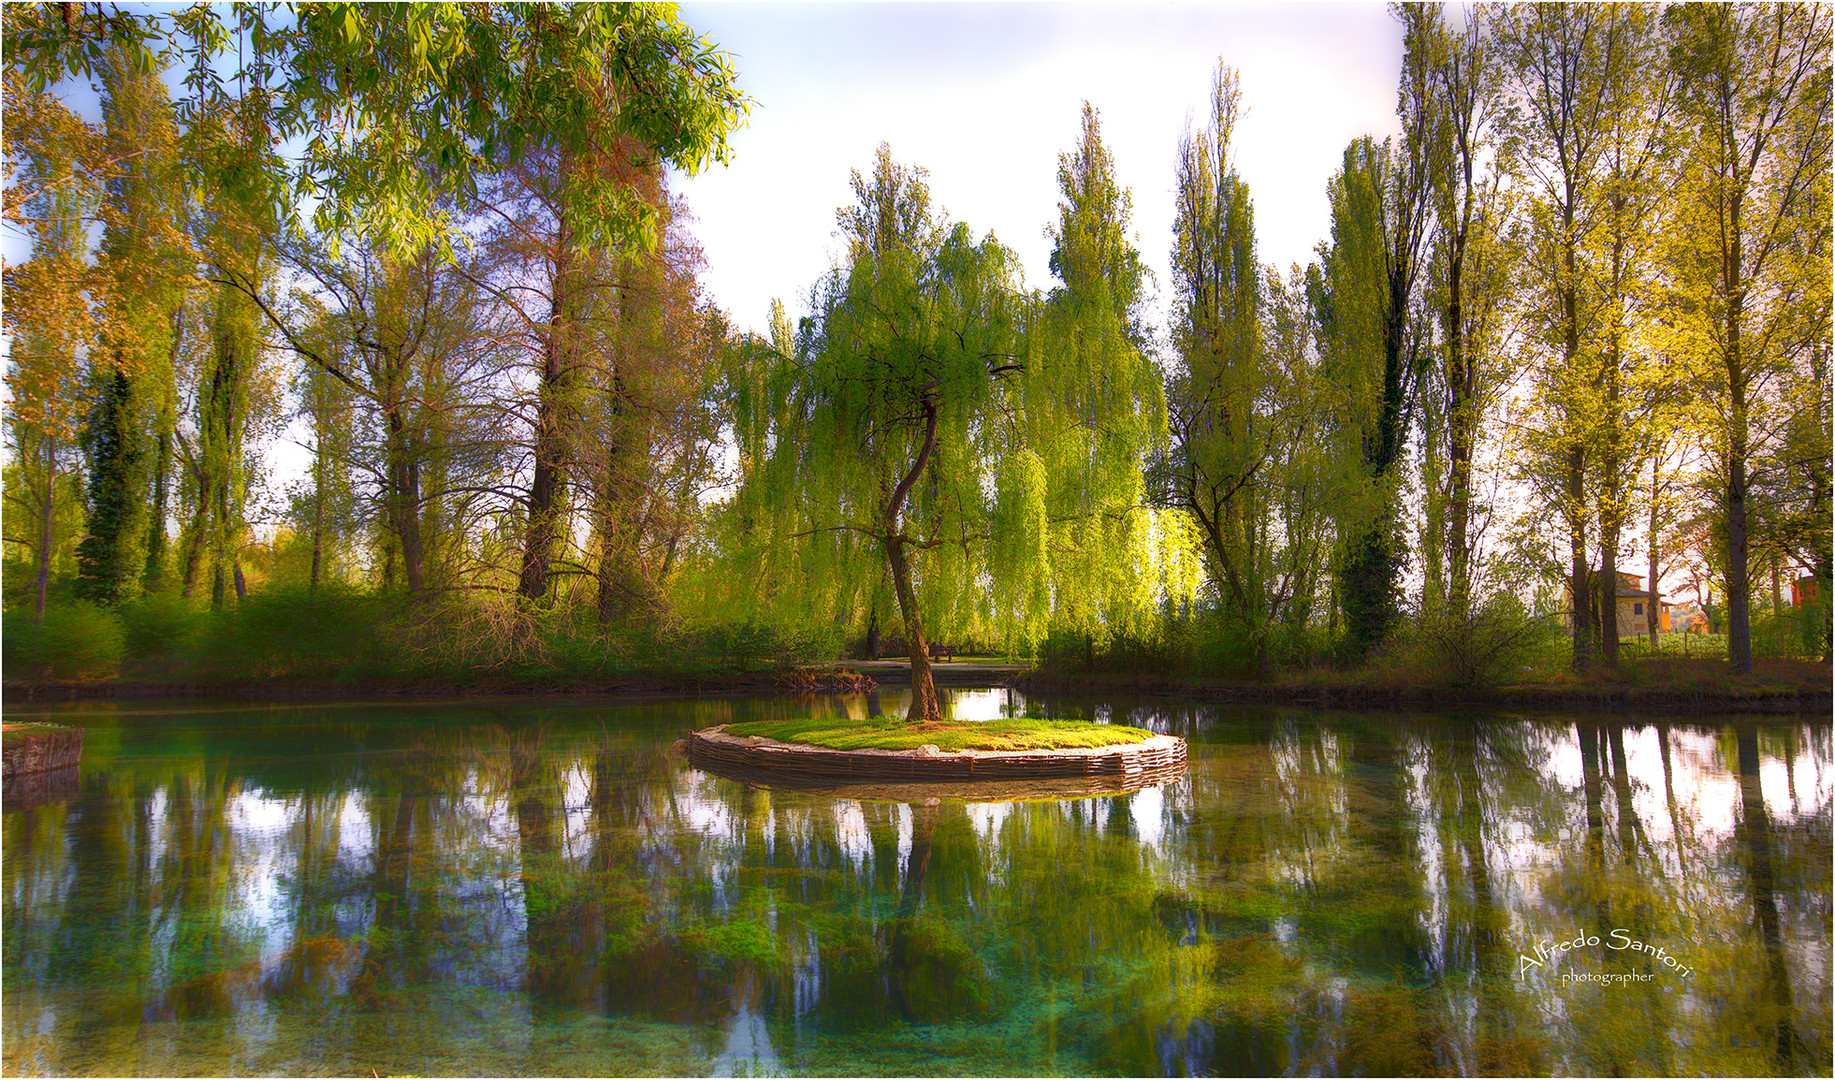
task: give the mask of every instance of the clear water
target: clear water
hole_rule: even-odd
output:
[[[209,707],[93,704],[7,710],[87,729],[79,782],[5,811],[1,1064],[8,1075],[349,1075],[1768,1074],[1830,1073],[1831,727],[1825,722],[1348,714],[956,692],[964,716],[1014,710],[1124,721],[1188,737],[1192,762],[1184,780],[1123,795],[1007,802],[878,802],[755,788],[693,769],[670,745],[691,727],[800,709],[871,709],[866,698]]]

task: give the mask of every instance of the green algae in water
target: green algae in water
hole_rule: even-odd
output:
[[[1756,1074],[1829,1071],[1828,936],[1831,741],[1826,727],[1536,721],[1338,720],[1318,713],[1107,704],[1116,719],[1186,733],[1194,751],[1186,780],[1124,796],[983,806],[868,803],[751,788],[699,772],[666,749],[685,729],[781,714],[784,702],[727,700],[600,706],[510,705],[130,714],[88,707],[71,720],[97,728],[81,789],[70,801],[5,813],[1,1063],[8,1074],[754,1075],[1442,1074]],[[1525,973],[1518,957],[1589,928],[1618,926],[1686,956],[1692,973],[1610,985],[1571,977],[1648,975],[1649,961],[1590,947]]]

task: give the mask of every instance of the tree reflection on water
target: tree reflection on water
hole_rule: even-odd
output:
[[[1156,788],[1084,798],[862,798],[858,792],[773,790],[699,772],[668,748],[687,728],[814,707],[868,714],[869,699],[197,711],[88,706],[58,715],[88,729],[79,789],[4,815],[4,1066],[7,1073],[340,1072],[595,1074],[698,1073],[1778,1074],[1829,1070],[1831,751],[1828,724],[1741,720],[1713,723],[1357,715],[1022,697],[1007,693],[973,707],[1105,718],[1183,735],[1193,743],[1188,775]],[[1686,973],[1647,951],[1609,947],[1626,939],[1661,947]]]

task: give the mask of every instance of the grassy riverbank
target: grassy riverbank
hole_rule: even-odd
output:
[[[1345,671],[1324,667],[1284,673],[1266,681],[1231,680],[1191,675],[1144,672],[1096,672],[1040,669],[1017,678],[1013,685],[1032,691],[1131,693],[1233,703],[1301,704],[1343,708],[1448,707],[1472,706],[1558,709],[1800,713],[1828,717],[1835,694],[1829,666],[1810,660],[1760,659],[1752,676],[1731,675],[1724,660],[1665,656],[1627,659],[1616,672],[1599,668],[1583,674],[1537,671],[1518,681],[1476,686],[1436,678],[1431,673],[1380,666]]]
[[[56,605],[41,624],[18,609],[7,611],[2,639],[8,700],[85,697],[339,700],[403,695],[428,696],[592,694],[639,695],[842,692],[909,683],[908,660],[836,662],[842,641],[754,624],[708,626],[677,624],[609,631],[584,611],[537,610],[515,625],[479,621],[478,609],[409,603],[370,594],[325,589],[256,595],[219,613],[171,596],[144,597],[108,611],[81,604]],[[934,663],[930,670],[940,686],[1013,686],[1037,692],[1148,694],[1212,701],[1364,708],[1488,707],[1828,714],[1831,701],[1830,667],[1814,660],[1759,656],[1753,676],[1733,676],[1708,636],[1665,638],[1659,655],[1629,644],[1617,671],[1569,672],[1560,642],[1546,635],[1475,653],[1418,632],[1357,667],[1292,660],[1263,679],[1215,675],[1232,668],[1228,651],[1147,649],[1118,641],[1093,654],[1081,647],[1047,651],[1042,663],[986,656]]]

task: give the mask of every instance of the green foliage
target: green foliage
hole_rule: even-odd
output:
[[[254,593],[228,610],[209,619],[188,662],[196,673],[230,679],[294,676],[351,679],[397,667],[400,641],[392,624],[393,605],[387,598],[324,586],[316,591],[293,588]]]
[[[1393,518],[1366,525],[1346,539],[1338,564],[1342,606],[1347,624],[1341,650],[1341,659],[1349,664],[1362,660],[1394,633],[1401,621],[1402,579],[1405,551]]]
[[[685,927],[678,935],[685,953],[710,967],[728,971],[747,965],[767,971],[773,971],[785,965],[787,961],[780,939],[765,925],[756,919],[737,918],[728,922]]]
[[[1814,657],[1820,655],[1820,640],[1805,632],[1806,627],[1814,627],[1813,607],[1804,609],[1786,608],[1776,613],[1766,610],[1754,614],[1751,627],[1752,649],[1755,657],[1765,658]]]
[[[22,612],[8,612],[5,621],[5,665],[9,672],[29,673],[33,676],[75,680],[107,678],[116,674],[126,653],[126,631],[119,615],[82,600],[48,606],[41,623],[34,623]]]
[[[118,612],[124,627],[127,655],[137,662],[145,662],[156,658],[187,655],[208,628],[208,618],[196,603],[173,592],[163,592],[143,595],[120,605]]]
[[[1319,275],[1308,281],[1318,319],[1322,375],[1343,392],[1337,424],[1339,451],[1357,478],[1337,493],[1337,530],[1340,546],[1336,569],[1346,625],[1345,658],[1359,661],[1392,633],[1400,616],[1401,584],[1407,553],[1399,526],[1400,470],[1421,370],[1430,356],[1419,345],[1421,329],[1410,310],[1424,223],[1425,178],[1415,140],[1422,132],[1406,129],[1400,146],[1364,137],[1346,147],[1342,170],[1327,184],[1332,210],[1331,241],[1322,251]]]
[[[693,631],[684,631],[668,642],[671,652],[687,664],[701,663],[722,670],[754,671],[778,669],[832,661],[841,651],[841,631],[831,624],[800,625],[747,620],[742,622],[716,625]]]
[[[1559,645],[1559,630],[1552,620],[1533,616],[1512,594],[1496,594],[1476,606],[1463,618],[1449,611],[1424,617],[1414,634],[1421,660],[1446,686],[1484,688],[1518,680],[1542,667]]]
[[[1266,679],[1278,669],[1310,666],[1332,651],[1324,628],[1283,620],[1258,629],[1236,613],[1207,604],[1189,617],[1162,616],[1140,632],[1117,633],[1106,637],[1055,629],[1039,650],[1040,666],[1052,671],[1259,679]]]
[[[145,450],[139,417],[133,414],[131,383],[126,373],[110,365],[96,372],[96,401],[83,432],[82,443],[88,465],[87,518],[88,534],[77,547],[78,573],[75,590],[79,598],[103,606],[114,606],[128,597],[144,568],[144,552],[140,546],[145,534],[146,503],[139,489]]]
[[[178,115],[189,125],[221,106],[230,86],[237,86],[240,123],[274,141],[299,139],[304,151],[287,164],[197,153],[188,164],[212,184],[231,182],[260,195],[280,215],[314,204],[313,226],[324,235],[381,239],[402,255],[452,243],[454,198],[474,195],[482,178],[540,147],[582,159],[623,154],[628,139],[673,167],[691,174],[730,155],[728,139],[748,108],[728,57],[679,20],[671,5],[533,3],[516,5],[323,3],[287,12],[247,4],[227,12],[200,2],[167,13],[60,12],[45,6],[10,14],[6,63],[27,75],[36,91],[66,75],[94,75],[110,48],[124,50],[136,67],[149,72],[177,62],[191,69]],[[628,187],[583,172],[566,180],[581,210],[577,246],[647,251],[656,242],[656,214]]]
[[[38,470],[9,465],[3,475],[8,529],[7,554],[3,567],[5,608],[9,609],[34,605],[38,549],[38,536],[44,504],[44,492],[38,485]],[[47,568],[47,597],[53,601],[71,599],[76,569],[75,549],[85,532],[82,476],[68,473],[55,477],[51,511],[51,543]],[[13,537],[12,530],[29,534],[25,537]]]

